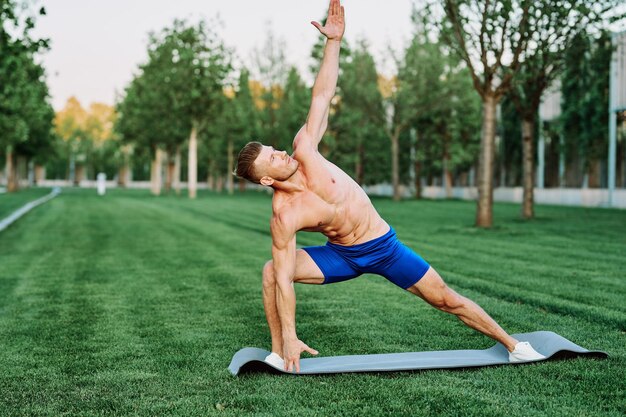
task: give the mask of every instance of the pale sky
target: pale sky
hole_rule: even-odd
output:
[[[157,31],[168,25],[176,18],[187,18],[193,22],[201,18],[209,20],[218,15],[223,24],[219,32],[226,45],[234,49],[240,61],[250,66],[252,50],[263,46],[269,26],[276,37],[286,41],[286,57],[289,63],[298,66],[302,75],[308,79],[309,56],[312,46],[322,35],[308,22],[322,19],[327,11],[328,0],[175,0],[40,0],[38,4],[46,7],[47,15],[38,18],[35,35],[51,38],[51,50],[43,56],[54,109],[59,110],[70,96],[75,95],[85,107],[92,102],[114,103],[116,91],[122,92],[140,63],[146,60],[148,32]],[[346,39],[351,43],[360,38],[368,40],[381,72],[390,73],[393,67],[389,52],[389,44],[398,51],[405,46],[411,35],[411,7],[414,0],[342,0],[346,13]]]

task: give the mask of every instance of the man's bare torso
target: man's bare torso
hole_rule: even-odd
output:
[[[304,176],[304,187],[302,191],[292,192],[276,191],[273,198],[273,216],[288,214],[296,217],[298,230],[323,233],[333,243],[348,246],[366,242],[383,235],[388,231],[389,227],[376,211],[367,195],[359,185],[341,169],[326,159],[316,150],[297,146],[298,137],[296,137],[293,157],[299,164],[298,171]]]

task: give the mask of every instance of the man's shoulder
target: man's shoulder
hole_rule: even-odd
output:
[[[318,149],[313,137],[308,133],[304,126],[303,126],[296,135],[293,142],[294,157],[298,160],[297,156],[304,159],[308,159],[312,156],[319,155]]]
[[[283,206],[278,207],[274,207],[272,215],[270,222],[270,226],[272,233],[287,233],[291,231],[296,232],[297,214],[295,210],[288,206]]]
[[[311,211],[315,209],[311,205],[311,199],[306,196],[300,196],[297,198],[291,199],[287,202],[273,204],[272,209],[272,216],[270,222],[270,226],[272,233],[281,233],[292,234],[308,226],[308,220],[311,216]]]

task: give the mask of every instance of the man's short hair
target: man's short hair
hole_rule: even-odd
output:
[[[258,184],[261,182],[257,175],[254,168],[254,163],[261,152],[263,145],[259,142],[253,141],[246,144],[240,152],[238,156],[237,164],[235,174],[237,176]]]

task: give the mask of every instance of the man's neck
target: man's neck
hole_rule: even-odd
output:
[[[299,192],[304,191],[306,187],[306,181],[305,176],[301,172],[298,168],[293,175],[284,181],[275,181],[272,186],[275,192],[279,192],[289,194],[293,194]]]

